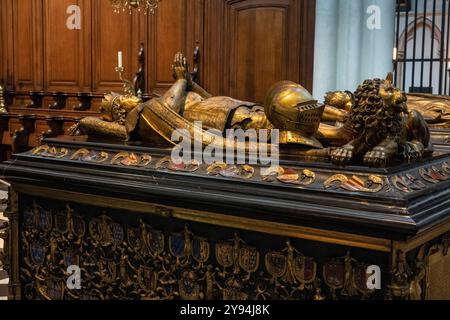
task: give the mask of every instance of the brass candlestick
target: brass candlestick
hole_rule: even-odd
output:
[[[115,67],[115,70],[119,75],[120,80],[123,82],[123,87],[125,94],[133,96],[137,96],[135,89],[131,81],[128,80],[123,77],[123,74],[125,70],[124,67]]]
[[[0,113],[3,114],[8,113],[7,109],[6,108],[4,96],[4,91],[3,86],[0,85]]]

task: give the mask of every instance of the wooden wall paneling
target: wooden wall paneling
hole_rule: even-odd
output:
[[[122,92],[122,84],[115,70],[117,63],[117,55],[118,51],[122,51],[124,56],[124,63],[125,71],[124,75],[127,79],[132,80],[137,67],[136,55],[139,49],[139,43],[146,40],[138,33],[139,27],[140,13],[136,12],[130,15],[126,13],[115,14],[108,0],[96,0],[92,2],[93,8],[92,46],[93,50],[92,61],[92,74],[93,72],[92,88],[94,92],[103,93],[107,93],[111,91]]]
[[[300,36],[300,52],[299,56],[300,60],[299,64],[298,73],[300,77],[299,80],[311,93],[313,89],[314,55],[315,41],[316,8],[316,0],[302,0],[300,3],[300,16],[299,20],[301,21]]]
[[[14,52],[13,56],[14,62],[14,86],[16,91],[39,91],[43,89],[43,35],[42,28],[43,22],[42,18],[43,0],[13,0],[13,13],[14,26],[13,30],[14,36]]]
[[[314,25],[305,29],[305,23],[302,19],[306,16],[305,7],[315,6],[315,1],[308,0],[308,5],[302,0],[215,0],[209,2],[205,10],[205,51],[207,55],[204,62],[205,86],[214,94],[230,95],[237,98],[262,102],[269,87],[276,82],[282,80],[290,80],[301,83],[310,89],[312,81],[313,47],[309,42],[314,38]],[[309,66],[305,71],[299,69]],[[306,23],[312,23],[310,18]]]
[[[199,49],[199,69],[198,78],[201,85],[202,79],[202,74],[203,70],[200,66],[202,62],[203,55],[205,54],[203,46],[204,40],[204,17],[205,3],[209,0],[192,0],[187,8],[188,13],[187,14],[188,18],[186,28],[187,32],[186,36],[187,46],[188,46],[186,54],[188,58],[191,65],[191,72],[194,68],[194,53],[197,46]]]
[[[5,35],[6,37],[5,24],[5,14],[4,12],[6,7],[6,3],[5,0],[0,0],[0,9],[1,7],[0,14],[0,85],[4,85],[6,82],[6,60],[5,49],[4,47],[6,42]]]
[[[13,61],[12,59],[14,55],[13,50],[13,32],[12,9],[12,0],[0,0],[0,67],[0,82],[4,87],[4,89],[11,89],[14,80],[13,77]]]
[[[134,81],[137,74],[140,70],[140,66],[139,62],[140,56],[140,47],[142,43],[144,52],[144,67],[143,72],[144,72],[142,80],[144,83],[144,91],[141,93],[147,97],[149,96],[150,90],[148,83],[148,72],[150,63],[149,50],[148,37],[147,33],[149,29],[149,23],[150,23],[148,15],[141,15],[143,14],[137,16],[137,30],[139,42],[133,45],[137,45],[132,53],[132,59],[134,59],[136,63],[136,67],[133,71],[135,72],[132,79],[129,79]]]
[[[53,91],[76,92],[91,91],[91,5],[91,1],[87,0],[44,0],[44,91]],[[67,8],[72,5],[76,5],[80,7],[81,13],[81,30],[67,28],[67,20],[70,14],[67,13]]]
[[[3,45],[4,53],[4,58],[6,61],[6,69],[4,67],[6,88],[9,89],[13,89],[14,79],[14,48],[13,44],[14,40],[14,36],[13,8],[13,0],[3,0],[5,5],[5,9],[3,10],[4,18],[4,41]]]
[[[197,41],[199,45],[202,40],[202,33],[200,29],[202,24],[203,6],[203,0],[195,0],[189,1],[181,0],[161,1],[155,15],[149,17],[149,22],[148,39],[149,47],[147,51],[150,61],[148,71],[148,80],[146,80],[152,93],[160,94],[167,90],[173,83],[171,67],[175,53],[179,51],[184,53],[191,62]]]
[[[228,2],[226,6],[225,19],[227,32],[229,36],[225,38],[224,49],[229,56],[229,66],[224,74],[225,83],[228,83],[227,94],[240,99],[245,99],[262,102],[267,91],[275,81],[286,79],[288,70],[286,61],[290,47],[288,42],[289,22],[288,24],[290,2],[286,0],[269,1],[252,1]]]
[[[224,29],[224,13],[225,1],[217,0],[205,1],[204,26],[204,40],[202,46],[202,52],[203,52],[201,68],[202,82],[202,86],[213,95],[224,95],[224,80],[223,75],[225,70],[223,48],[223,39],[226,35],[226,31]]]

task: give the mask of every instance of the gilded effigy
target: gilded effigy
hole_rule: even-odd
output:
[[[117,98],[111,102],[111,97],[105,98],[103,110],[107,113],[102,120],[95,118],[84,119],[71,130],[75,134],[82,132],[92,134],[120,137],[127,131],[128,140],[154,141],[159,139],[161,143],[174,144],[171,138],[173,130],[188,130],[191,134],[191,139],[197,138],[202,145],[215,145],[224,147],[232,145],[236,148],[247,148],[225,138],[225,130],[234,128],[263,130],[280,129],[280,145],[296,145],[310,148],[304,155],[323,155],[338,166],[361,162],[370,167],[384,167],[390,162],[397,160],[411,161],[432,155],[433,151],[428,125],[420,112],[408,110],[406,95],[393,86],[391,73],[386,80],[375,79],[365,81],[354,94],[344,93],[330,93],[326,99],[326,104],[320,104],[300,85],[287,81],[276,84],[268,91],[264,108],[255,103],[240,101],[227,97],[213,97],[192,80],[186,60],[179,52],[175,57],[173,71],[176,81],[172,88],[162,97],[153,99],[146,103],[140,103],[139,99],[128,97]],[[112,110],[120,109],[123,104],[121,122]],[[334,121],[342,122],[341,126],[330,126],[324,122]],[[219,133],[214,135],[204,130],[213,128]],[[194,121],[201,121],[203,127],[199,128],[194,125]]]

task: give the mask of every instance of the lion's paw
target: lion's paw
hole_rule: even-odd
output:
[[[380,150],[374,150],[367,153],[366,154],[364,158],[364,164],[370,167],[377,167],[379,168],[386,167],[387,164],[389,159],[388,155],[384,151]]]
[[[341,166],[349,164],[353,159],[354,153],[353,155],[353,150],[346,148],[338,148],[331,153],[331,160],[333,164]]]
[[[424,151],[424,149],[423,145],[418,143],[407,142],[402,146],[403,150],[402,154],[405,160],[412,161],[413,161],[420,159],[423,155]]]

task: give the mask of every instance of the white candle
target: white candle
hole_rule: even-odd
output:
[[[121,68],[123,67],[123,55],[122,51],[119,51],[118,54],[118,67]]]
[[[397,59],[397,55],[398,53],[397,48],[394,48],[393,51],[393,60],[396,61]]]

